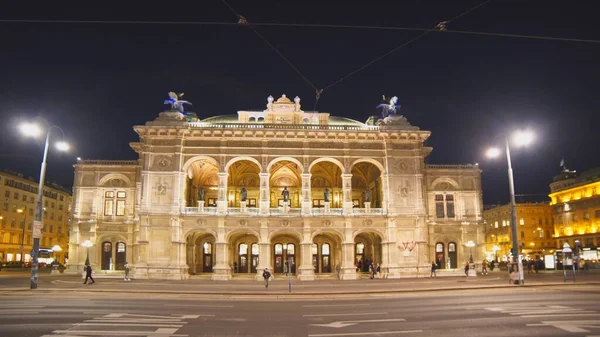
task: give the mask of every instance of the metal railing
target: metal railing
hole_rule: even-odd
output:
[[[193,122],[189,122],[186,124],[190,127],[199,128],[206,128],[219,129],[223,128],[228,129],[282,129],[319,130],[348,131],[375,131],[379,130],[379,126],[371,126],[367,125],[363,126],[352,126],[330,125],[293,124],[273,124],[251,123],[213,123]]]

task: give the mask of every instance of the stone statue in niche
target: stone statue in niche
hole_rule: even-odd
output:
[[[284,187],[284,189],[281,194],[283,197],[283,201],[285,202],[289,202],[289,190],[288,192],[287,187]]]
[[[240,197],[242,202],[245,202],[247,199],[247,191],[245,187],[243,187],[241,188]]]
[[[371,192],[368,188],[364,190],[363,198],[364,202],[370,202],[371,200]]]
[[[204,197],[205,197],[204,193],[204,189],[201,185],[198,189],[198,201],[204,201]]]
[[[324,193],[324,200],[325,202],[329,202],[330,200],[330,192],[328,188],[325,188]]]

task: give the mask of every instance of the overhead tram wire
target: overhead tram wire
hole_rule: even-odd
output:
[[[344,76],[327,86],[323,90],[328,89],[340,83],[350,77],[382,59],[402,48],[416,41],[430,33],[436,31],[447,31],[445,26],[449,23],[479,8],[483,6],[492,1],[493,0],[488,0],[481,3],[448,20],[440,22],[434,27],[432,29],[424,30],[423,33],[411,39],[388,51],[376,58],[362,66],[358,68]]]
[[[273,45],[248,22],[247,18],[241,15],[233,8],[228,4],[226,0],[221,0],[231,11],[239,19],[238,24],[246,25],[258,36],[278,54],[282,58],[305,82],[315,90],[316,94],[316,100],[317,102],[322,92],[323,91],[318,89],[291,61],[287,58]],[[316,108],[316,101],[315,103],[315,110]]]
[[[491,36],[555,41],[588,43],[599,44],[600,40],[572,38],[563,38],[557,37],[516,34],[455,30],[448,29],[443,31],[439,30],[432,30],[428,28],[418,28],[387,26],[353,25],[317,24],[272,23],[253,23],[252,25],[256,27],[287,27],[310,28],[328,28],[376,30],[415,31],[425,32],[429,31],[437,33],[446,33]],[[176,22],[166,21],[117,21],[101,20],[97,21],[91,20],[44,20],[26,19],[20,20],[4,19],[0,19],[0,23],[33,23],[56,24],[128,24],[151,25],[204,25],[208,26],[212,25],[219,26],[238,26],[239,23],[226,22],[194,21],[180,21]]]

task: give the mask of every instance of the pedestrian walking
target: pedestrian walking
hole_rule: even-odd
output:
[[[464,271],[466,276],[468,276],[469,269],[470,265],[469,267],[469,262],[467,261],[464,266]]]
[[[381,268],[379,263],[378,262],[375,270],[377,277],[378,278],[382,278],[381,273]]]
[[[369,275],[371,280],[375,279],[374,278],[374,269],[373,264],[370,264],[369,267]]]
[[[128,263],[129,262],[125,262],[124,266],[125,272],[124,282],[125,281],[130,281],[129,273],[130,271],[130,267]]]
[[[268,269],[269,268],[265,268],[262,275],[264,279],[265,283],[265,289],[268,289],[269,282],[270,276],[271,278],[271,274]]]
[[[431,266],[431,271],[430,278],[435,277],[436,277],[436,273],[437,265],[433,260]]]
[[[95,281],[92,276],[92,269],[91,265],[86,265],[85,267],[86,275],[85,279],[84,284],[87,284],[88,279],[90,279],[92,284],[96,282]]]
[[[482,275],[487,275],[488,273],[487,268],[488,262],[485,258],[482,262]]]
[[[336,264],[336,272],[338,280],[341,280],[341,268],[340,264]]]

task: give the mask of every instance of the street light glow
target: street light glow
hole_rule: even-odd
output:
[[[38,125],[34,123],[23,123],[21,124],[20,124],[19,128],[22,134],[26,136],[34,137],[38,137],[42,132],[42,131]]]
[[[523,130],[525,131],[518,131],[513,134],[513,139],[514,143],[518,146],[526,146],[533,142],[534,137],[533,132],[532,132],[528,130]]]
[[[68,151],[69,149],[69,144],[63,141],[60,141],[55,144],[56,148],[61,151]]]
[[[489,158],[494,158],[498,157],[501,153],[500,149],[496,148],[491,148],[486,151],[486,156]]]

